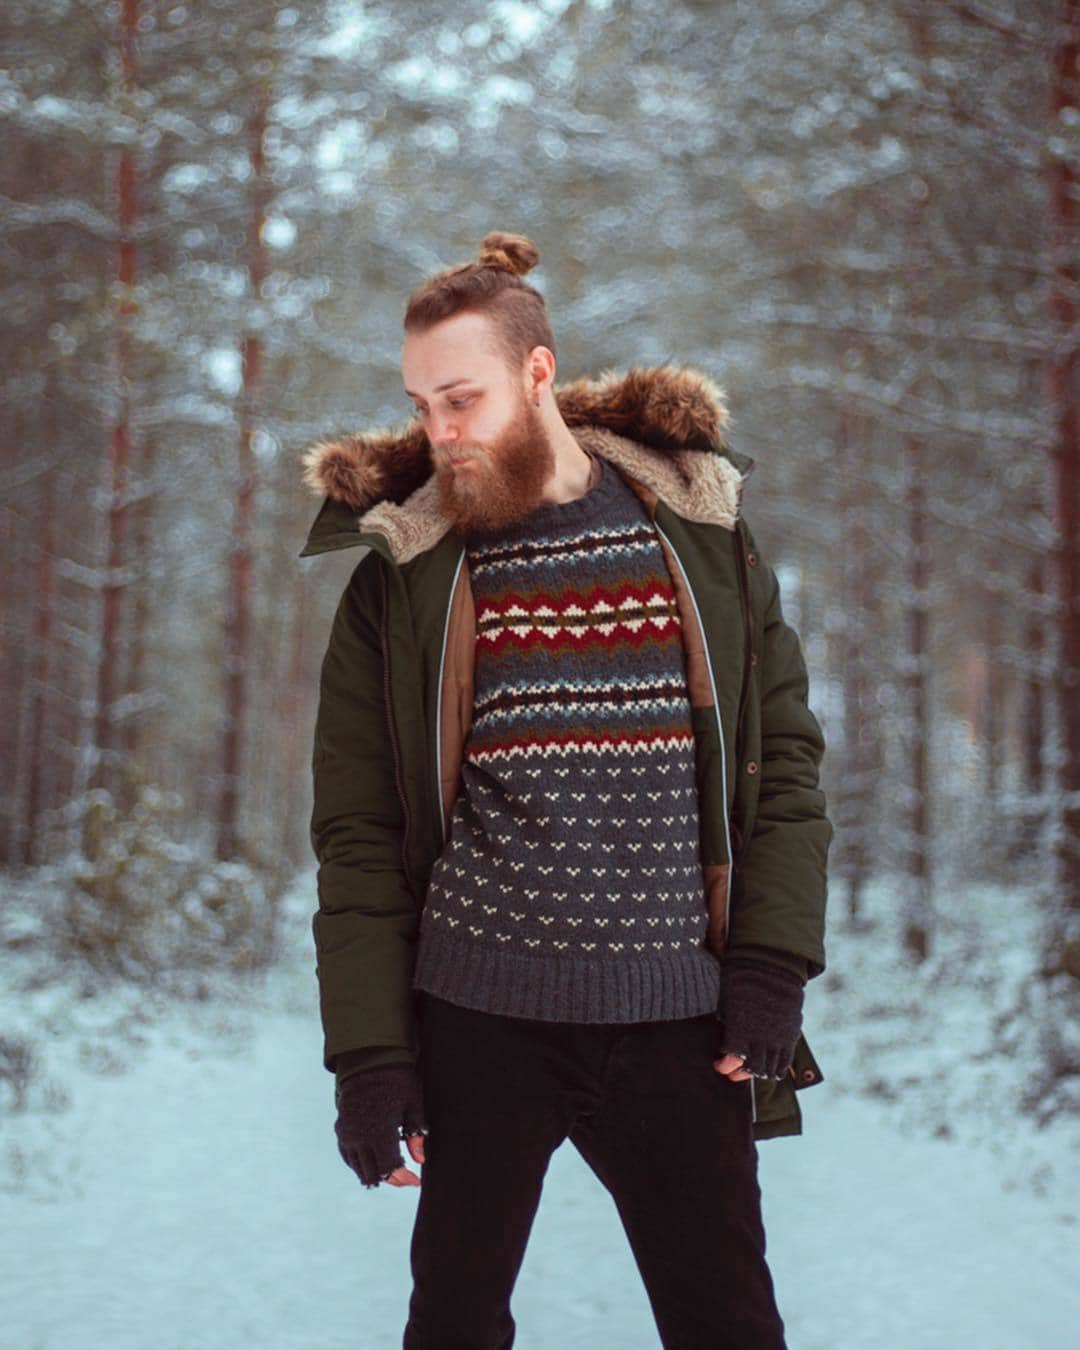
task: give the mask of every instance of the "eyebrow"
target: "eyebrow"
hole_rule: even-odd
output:
[[[436,387],[434,391],[437,393],[460,384],[476,382],[470,377],[458,377]],[[412,397],[418,397],[414,392],[406,388],[405,393]]]

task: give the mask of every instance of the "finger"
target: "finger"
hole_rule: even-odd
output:
[[[713,1062],[714,1070],[726,1076],[732,1081],[740,1082],[751,1078],[752,1074],[743,1067],[744,1062],[740,1056],[726,1055],[721,1059]]]
[[[373,1187],[378,1185],[378,1174],[370,1155],[356,1149],[350,1149],[347,1154],[343,1154],[347,1163],[356,1176],[359,1182],[366,1187]]]
[[[381,1179],[394,1170],[402,1167],[405,1162],[400,1146],[400,1141],[396,1137],[392,1140],[381,1141],[374,1151],[374,1159],[377,1170],[377,1174]]]
[[[406,1146],[413,1160],[421,1164],[425,1164],[426,1160],[424,1149],[424,1134],[417,1133],[406,1137]]]
[[[386,1178],[387,1183],[396,1186],[419,1186],[421,1182],[419,1177],[407,1167],[403,1166],[396,1169]]]

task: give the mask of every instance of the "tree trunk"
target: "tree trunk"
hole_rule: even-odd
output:
[[[101,619],[92,739],[91,788],[114,789],[117,778],[118,741],[114,717],[120,677],[121,611],[124,583],[121,570],[125,560],[126,500],[131,408],[131,333],[135,302],[136,256],[135,229],[137,217],[135,157],[130,145],[123,145],[118,152],[117,195],[119,234],[115,342],[115,414],[105,478],[109,501],[107,521],[106,574],[102,590]],[[126,112],[133,113],[136,88],[136,33],[139,16],[139,0],[122,0],[119,35],[122,72],[121,103]]]
[[[1052,492],[1056,528],[1055,571],[1059,604],[1055,687],[1060,747],[1056,759],[1060,815],[1055,832],[1057,869],[1053,918],[1047,936],[1047,970],[1053,972],[1064,967],[1080,978],[1080,409],[1080,308],[1075,299],[1080,282],[1080,176],[1063,151],[1049,162],[1051,247],[1053,272],[1051,307],[1054,348],[1048,376],[1048,393],[1057,431],[1051,458]],[[1054,47],[1050,129],[1073,124],[1080,113],[1080,0],[1062,0],[1058,44]]]
[[[149,486],[153,470],[154,445],[148,433],[142,440],[139,471],[139,489],[137,501],[132,505],[131,559],[135,578],[128,651],[126,698],[129,709],[124,721],[122,742],[129,773],[124,781],[133,789],[136,780],[145,777],[146,767],[143,762],[142,743],[145,662],[150,619],[152,572],[150,565],[153,501]]]
[[[43,779],[46,760],[45,741],[51,652],[54,585],[55,513],[55,471],[44,474],[37,574],[37,594],[35,603],[33,651],[29,677],[30,681],[27,740],[25,744],[26,764],[26,789],[19,833],[18,861],[28,866],[39,860],[36,830],[43,806]]]
[[[905,499],[907,535],[907,657],[904,683],[907,694],[907,728],[909,740],[910,801],[908,874],[910,885],[904,908],[903,948],[909,957],[920,962],[929,955],[932,908],[929,821],[929,750],[932,732],[929,690],[929,588],[931,565],[925,505],[925,458],[922,438],[909,435]],[[909,296],[914,332],[927,311],[926,274],[930,259],[926,215],[930,199],[930,187],[917,168],[911,182],[912,202],[909,236]],[[928,67],[932,52],[929,19],[924,4],[919,4],[912,18],[916,55],[923,68]],[[927,373],[924,343],[915,338],[916,371],[911,387],[918,390]],[[919,160],[916,138],[916,166]]]
[[[225,636],[225,706],[221,794],[218,821],[217,856],[223,860],[233,860],[241,854],[240,819],[252,601],[252,540],[256,495],[256,473],[253,445],[263,350],[258,330],[247,333],[242,344],[242,389],[234,504],[233,539],[229,562],[229,592]],[[267,85],[260,85],[249,123],[249,150],[252,168],[252,202],[248,238],[249,278],[253,303],[258,307],[267,265],[262,234],[265,219],[267,186],[264,143],[270,90]]]
[[[864,459],[870,419],[848,407],[842,413],[840,441],[843,458],[840,539],[842,612],[844,616],[841,667],[844,696],[844,720],[845,770],[841,781],[837,811],[846,845],[839,861],[845,884],[848,922],[853,928],[863,925],[862,897],[873,870],[871,835],[875,819],[876,777],[872,754],[874,720],[870,706],[871,691],[868,675],[868,627],[875,613],[871,597],[869,538],[864,516],[867,505],[866,485],[858,475]]]

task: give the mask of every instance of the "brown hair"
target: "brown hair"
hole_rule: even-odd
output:
[[[531,348],[541,344],[555,353],[555,343],[542,293],[521,279],[539,261],[539,251],[534,243],[523,235],[494,231],[484,236],[476,260],[450,267],[431,276],[412,292],[406,304],[403,329],[408,333],[422,332],[443,320],[467,311],[490,316],[498,351],[512,369],[519,369]]]

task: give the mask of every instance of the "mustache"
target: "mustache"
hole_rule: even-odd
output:
[[[449,447],[434,446],[433,449],[436,459],[448,464],[451,459],[463,460],[480,458],[484,452],[478,448],[457,445]]]

